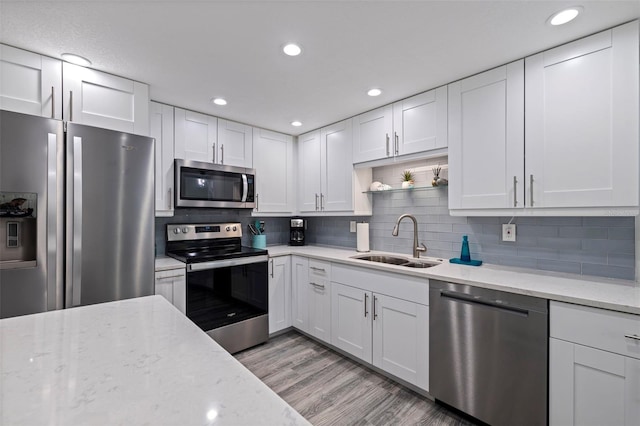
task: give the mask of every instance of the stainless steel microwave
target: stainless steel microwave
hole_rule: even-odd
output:
[[[255,208],[255,170],[246,168],[221,165],[203,162],[176,159],[174,168],[175,174],[175,207],[232,208]]]

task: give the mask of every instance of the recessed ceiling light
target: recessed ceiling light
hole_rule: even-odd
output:
[[[581,13],[583,9],[581,6],[573,6],[575,7],[568,8],[554,14],[548,19],[548,23],[553,26],[562,25],[571,21],[577,17]]]
[[[299,121],[293,121],[290,123],[292,126],[299,127],[303,124]]]
[[[215,98],[211,100],[213,101],[212,102],[217,105],[222,106],[226,105],[227,103],[227,101],[225,99],[221,98]]]
[[[375,88],[371,89],[367,92],[368,95],[373,97],[378,96],[382,93],[381,89]]]
[[[283,47],[283,51],[286,55],[291,56],[299,56],[302,51],[301,47],[298,45],[293,43],[289,43]]]
[[[63,60],[64,60],[71,63],[82,66],[89,66],[92,64],[91,61],[81,56],[69,53],[63,53],[61,56]]]

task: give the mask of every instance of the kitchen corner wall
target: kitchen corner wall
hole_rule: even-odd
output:
[[[397,219],[403,212],[413,214],[418,221],[418,239],[428,247],[427,256],[445,258],[459,257],[463,234],[469,236],[471,257],[495,264],[577,274],[634,280],[635,274],[635,219],[631,217],[515,217],[512,222],[517,225],[516,242],[501,242],[502,223],[508,223],[511,217],[454,217],[449,215],[447,187],[372,194],[373,217],[359,217],[309,218],[309,243],[356,248],[356,233],[349,233],[349,221],[354,220],[370,222],[370,249],[407,254],[412,254],[413,222],[406,219],[401,223],[399,237],[394,237],[390,234]],[[400,188],[400,173],[405,169],[414,170],[416,177],[416,187],[430,185],[433,174],[432,167],[439,163],[437,159],[392,166],[374,168],[373,175],[374,180]],[[446,158],[440,160],[446,164]]]
[[[248,228],[248,224],[258,220],[265,220],[265,234],[267,237],[267,245],[274,245],[287,244],[289,240],[289,218],[275,218],[269,217],[265,218],[255,217],[251,217],[251,210],[219,209],[176,209],[173,217],[155,217],[155,236],[156,256],[165,255],[166,239],[166,224],[173,223],[203,223],[240,222],[242,225],[242,244],[246,246],[251,246],[251,234]]]

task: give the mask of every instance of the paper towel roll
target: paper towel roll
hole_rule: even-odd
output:
[[[366,252],[370,251],[369,246],[369,223],[357,223],[357,252]]]

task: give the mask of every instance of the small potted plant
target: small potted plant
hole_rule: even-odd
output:
[[[413,188],[414,186],[414,179],[412,171],[408,170],[404,170],[402,174],[402,183],[401,188],[406,189]]]

